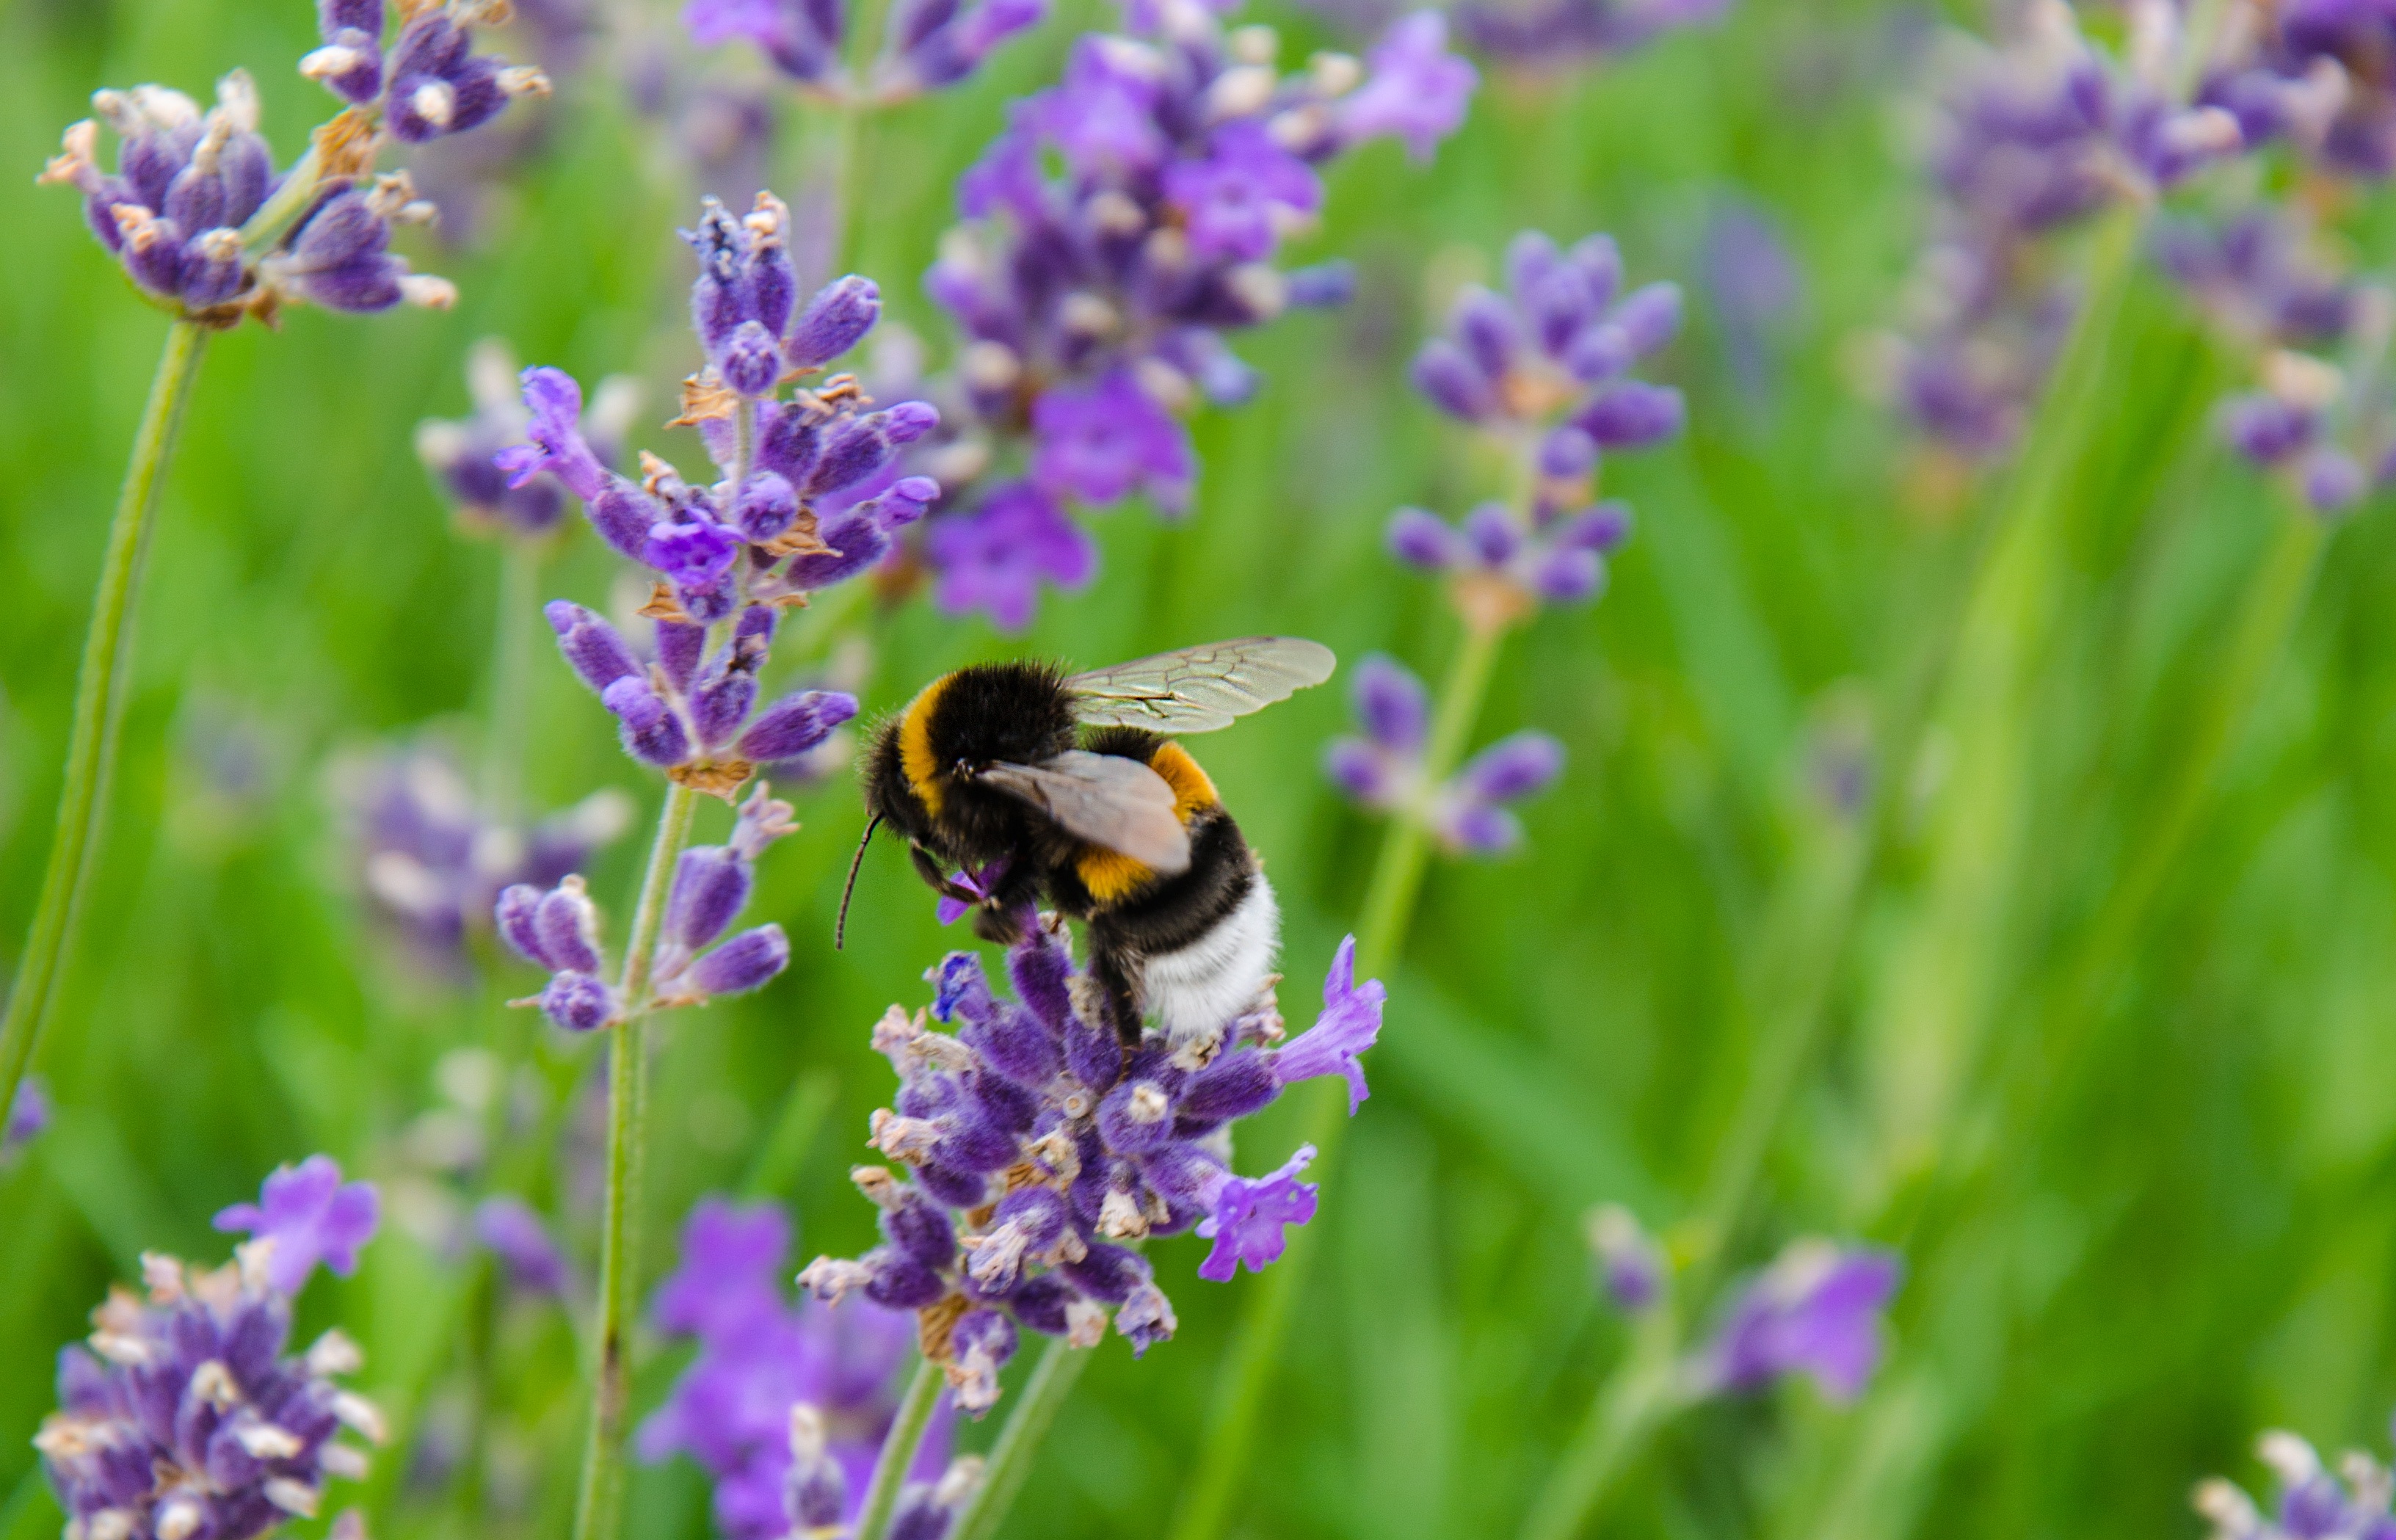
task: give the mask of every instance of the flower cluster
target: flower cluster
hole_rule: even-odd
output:
[[[939,423],[934,407],[912,400],[878,411],[852,376],[839,374],[781,400],[781,386],[812,376],[863,339],[879,319],[879,290],[863,277],[843,277],[799,306],[789,245],[790,212],[776,197],[763,193],[743,221],[709,199],[698,229],[685,233],[700,259],[691,300],[694,327],[709,362],[684,383],[682,425],[698,427],[724,479],[707,487],[687,484],[666,463],[644,455],[641,482],[606,470],[582,432],[581,391],[559,370],[535,367],[523,376],[530,441],[502,452],[497,462],[519,486],[545,471],[582,500],[593,526],[609,545],[653,574],[653,593],[641,613],[656,622],[654,656],[644,661],[611,624],[585,607],[559,602],[547,608],[566,659],[617,717],[626,751],[683,783],[729,799],[758,767],[801,759],[856,712],[854,698],[833,692],[799,692],[757,711],[758,683],[781,610],[872,566],[940,493],[938,482],[900,472],[899,451]]]
[[[619,791],[606,790],[527,829],[498,815],[481,803],[447,755],[420,743],[388,750],[341,765],[334,782],[348,816],[364,890],[420,954],[453,970],[463,964],[469,936],[481,933],[499,893],[513,883],[549,886],[586,864],[592,854],[620,835],[631,820],[631,802]]]
[[[2192,1506],[2212,1526],[2212,1540],[2313,1540],[2317,1537],[2351,1536],[2373,1540],[2396,1531],[2390,1509],[2396,1482],[2388,1467],[2357,1450],[2342,1455],[2334,1472],[2309,1441],[2289,1431],[2267,1431],[2258,1441],[2257,1455],[2273,1473],[2277,1489],[2268,1513],[2242,1488],[2221,1477],[2202,1481],[2193,1494]]]
[[[205,112],[182,92],[150,85],[94,95],[96,117],[73,125],[40,179],[81,191],[91,228],[143,292],[182,314],[230,325],[246,312],[269,316],[283,303],[303,300],[351,312],[379,311],[403,301],[446,307],[455,289],[438,278],[415,273],[388,249],[393,224],[425,221],[433,206],[416,198],[404,174],[366,180],[385,138],[414,145],[477,127],[497,115],[512,97],[547,92],[546,76],[473,51],[471,28],[507,9],[501,0],[403,5],[398,33],[385,50],[385,0],[319,0],[324,46],[303,59],[300,68],[350,105],[317,132],[309,160],[279,177],[259,127],[260,103],[251,78],[237,70],[220,81],[217,106]],[[116,170],[103,173],[98,163],[100,126],[103,121],[120,140]]]
[[[527,539],[556,531],[566,509],[567,488],[546,471],[516,483],[496,464],[497,456],[523,441],[531,422],[520,396],[516,365],[505,343],[490,338],[476,344],[468,359],[467,377],[473,415],[460,420],[428,419],[418,426],[415,441],[418,456],[441,487],[464,528],[476,532],[499,531]],[[626,376],[602,379],[578,428],[602,467],[614,468],[640,402],[640,385]]]
[[[2347,511],[2368,491],[2396,479],[2396,404],[2388,400],[2382,368],[2391,314],[2389,299],[2381,290],[2365,290],[2367,319],[2356,328],[2364,341],[2354,350],[2359,366],[2351,374],[2308,353],[2278,349],[2262,358],[2260,389],[2233,395],[2223,402],[2219,415],[2222,435],[2242,457],[2283,477],[2310,510],[2324,515]]]
[[[887,105],[958,83],[973,73],[1005,39],[1036,25],[1045,16],[1046,0],[898,0],[887,19],[879,56],[861,80],[844,63],[843,51],[850,23],[846,0],[687,0],[681,16],[693,40],[703,47],[742,40],[758,47],[778,73],[813,98],[837,102]]]
[[[683,1229],[681,1264],[651,1301],[651,1321],[669,1337],[695,1339],[699,1349],[661,1406],[638,1431],[638,1452],[650,1462],[686,1453],[712,1474],[717,1526],[731,1540],[776,1540],[852,1521],[898,1403],[896,1380],[913,1337],[913,1322],[904,1314],[861,1299],[832,1308],[803,1295],[794,1307],[784,1303],[779,1285],[791,1240],[788,1224],[775,1207],[708,1199],[694,1208]],[[914,1474],[929,1481],[939,1475],[947,1442],[945,1416],[922,1444]]]
[[[2288,142],[2309,165],[2333,177],[2378,181],[2396,172],[2396,86],[2387,68],[2392,32],[2388,15],[2376,7],[2330,0],[2326,3],[2241,7],[2236,34],[2243,46],[2210,62],[2199,100],[2232,113],[2248,143]]]
[[[857,1290],[885,1307],[917,1311],[925,1353],[944,1366],[961,1408],[978,1415],[998,1398],[998,1371],[1016,1351],[1019,1328],[1092,1345],[1111,1322],[1137,1352],[1173,1334],[1177,1319],[1146,1258],[1120,1242],[1192,1230],[1214,1242],[1199,1276],[1228,1282],[1243,1264],[1257,1271],[1283,1254],[1285,1228],[1314,1215],[1316,1186],[1298,1179],[1314,1151],[1304,1146],[1275,1173],[1250,1179],[1230,1170],[1230,1128],[1297,1082],[1336,1073],[1348,1081],[1351,1114],[1368,1093],[1358,1057],[1376,1041],[1386,992],[1378,981],[1354,982],[1352,938],[1341,946],[1324,985],[1324,1008],[1314,1028],[1286,1042],[1270,1004],[1221,1025],[1218,1037],[1177,1051],[1159,1031],[1128,1048],[1116,1039],[1093,980],[1076,967],[1061,922],[1026,917],[1023,937],[1006,956],[1016,1001],[994,995],[975,954],[954,952],[926,976],[936,986],[930,1018],[956,1025],[952,1036],[894,1005],[873,1034],[901,1079],[896,1105],[872,1114],[872,1143],[904,1169],[861,1166],[851,1176],[879,1209],[885,1243],[857,1261],[818,1257],[799,1281],[827,1302]]]
[[[762,781],[741,805],[729,844],[693,847],[683,852],[671,881],[649,984],[659,1004],[700,1004],[716,996],[747,992],[761,988],[782,971],[789,960],[789,943],[779,924],[766,923],[721,940],[748,901],[753,883],[753,862],[765,846],[795,830],[789,804],[770,798]],[[539,1006],[554,1025],[579,1033],[611,1025],[640,1002],[624,1001],[605,977],[608,968],[598,936],[598,912],[579,876],[569,875],[546,892],[528,884],[513,885],[499,895],[495,910],[498,932],[521,958],[552,974],[542,993],[512,1003]]]
[[[1676,336],[1683,312],[1679,288],[1663,281],[1621,293],[1621,257],[1612,238],[1592,234],[1565,250],[1539,232],[1524,232],[1509,246],[1507,294],[1474,285],[1458,297],[1443,335],[1424,343],[1411,369],[1417,388],[1438,408],[1500,440],[1527,460],[1533,492],[1522,511],[1496,502],[1479,506],[1457,527],[1420,509],[1403,509],[1393,515],[1387,537],[1393,555],[1419,570],[1450,575],[1458,604],[1479,624],[1503,625],[1534,612],[1540,603],[1585,603],[1602,588],[1604,557],[1629,536],[1631,511],[1622,503],[1591,501],[1604,453],[1651,447],[1678,434],[1686,420],[1681,392],[1631,378],[1630,370]]]
[[[246,1540],[318,1511],[330,1479],[363,1480],[366,1454],[338,1437],[346,1427],[379,1443],[384,1423],[374,1406],[334,1382],[362,1365],[356,1347],[331,1330],[300,1355],[286,1355],[293,1297],[322,1257],[346,1272],[375,1227],[375,1198],[370,1187],[340,1187],[338,1167],[320,1156],[269,1178],[260,1207],[226,1211],[259,1238],[240,1248],[235,1262],[206,1271],[158,1254],[144,1254],[146,1299],[120,1287],[95,1312],[87,1347],[63,1349],[59,1365],[59,1407],[34,1440],[74,1535],[89,1540]],[[363,1533],[348,1513],[334,1533]]]
[[[1505,804],[1534,795],[1554,780],[1564,766],[1564,750],[1554,738],[1535,731],[1519,732],[1487,747],[1444,782],[1431,784],[1424,763],[1430,734],[1429,695],[1419,678],[1391,658],[1376,654],[1363,660],[1356,672],[1351,697],[1362,735],[1337,738],[1325,749],[1325,773],[1345,793],[1366,807],[1419,819],[1450,852],[1489,855],[1512,850],[1522,840],[1521,822]]]
[[[1699,1391],[1750,1392],[1794,1374],[1805,1374],[1829,1397],[1844,1401],[1860,1395],[1877,1368],[1882,1351],[1882,1317],[1901,1279],[1901,1265],[1892,1254],[1864,1247],[1844,1248],[1817,1238],[1796,1241],[1740,1292],[1722,1327],[1691,1371]]]
[[[1423,157],[1461,121],[1476,75],[1444,48],[1444,21],[1433,11],[1402,19],[1364,63],[1343,55],[1318,55],[1304,72],[1283,73],[1276,34],[1260,25],[1227,31],[1212,9],[1187,0],[1130,7],[1130,33],[1085,35],[1076,43],[1062,83],[1018,103],[1009,126],[959,185],[966,224],[951,232],[925,284],[968,339],[947,388],[958,409],[948,439],[927,446],[922,461],[962,502],[929,528],[922,552],[940,575],[935,599],[952,613],[981,609],[1010,629],[1028,622],[1043,582],[1073,588],[1089,578],[1096,556],[1068,510],[1103,508],[1138,494],[1169,514],[1187,508],[1197,463],[1178,414],[1199,399],[1228,406],[1248,399],[1259,381],[1225,344],[1224,333],[1261,324],[1292,308],[1343,300],[1351,284],[1344,266],[1285,272],[1272,262],[1285,239],[1311,226],[1323,203],[1319,166],[1363,140],[1395,136]]]
[[[490,1254],[504,1270],[511,1286],[527,1295],[563,1298],[569,1293],[571,1281],[568,1265],[539,1213],[521,1198],[507,1194],[496,1194],[478,1202],[472,1215],[472,1233],[476,1243]]]
[[[1883,383],[1920,432],[1947,450],[1976,461],[2008,451],[2078,304],[2072,285],[2036,259],[2048,237],[2112,206],[2150,199],[2244,147],[2238,119],[2218,107],[2190,100],[2178,83],[2191,41],[2181,34],[2177,7],[2136,4],[2124,63],[2084,37],[2065,0],[2039,0],[2024,9],[2019,34],[2000,49],[1962,43],[1940,99],[1929,166],[1938,201],[1935,227],[1906,297],[1904,336],[1888,340]]]

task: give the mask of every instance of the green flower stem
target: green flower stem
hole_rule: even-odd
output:
[[[609,1051],[609,1104],[606,1184],[592,1414],[572,1533],[576,1540],[606,1540],[617,1533],[624,1480],[623,1446],[629,1410],[629,1334],[638,1281],[634,1277],[638,1200],[647,1132],[646,1018],[655,1006],[650,997],[651,974],[672,876],[689,837],[699,793],[679,782],[669,784],[638,899],[619,989],[626,1016],[612,1029]]]
[[[1642,1319],[1629,1352],[1593,1402],[1530,1512],[1522,1533],[1525,1540],[1571,1540],[1617,1473],[1643,1448],[1649,1433],[1686,1401],[1679,1387],[1679,1321],[1674,1311],[1661,1302]]]
[[[1210,1540],[1222,1532],[1254,1444],[1267,1393],[1281,1364],[1281,1352],[1294,1302],[1311,1272],[1316,1245],[1310,1231],[1296,1230],[1281,1260],[1254,1281],[1233,1345],[1225,1362],[1206,1431],[1172,1531],[1172,1540]],[[1386,969],[1403,946],[1430,855],[1429,832],[1419,817],[1403,816],[1391,822],[1368,886],[1357,943],[1356,976],[1368,978]],[[1508,622],[1492,615],[1468,616],[1463,644],[1440,691],[1424,763],[1424,785],[1436,785],[1455,770],[1476,724]],[[1319,1182],[1335,1160],[1349,1120],[1346,1085],[1328,1081],[1307,1088],[1306,1140],[1318,1149],[1311,1174]]]
[[[993,1540],[1029,1474],[1032,1458],[1094,1352],[1071,1347],[1061,1338],[1047,1339],[1039,1361],[1017,1396],[1017,1401],[989,1455],[981,1483],[956,1520],[951,1533],[952,1540]]]
[[[0,1117],[12,1106],[48,1015],[54,1007],[99,852],[129,682],[137,597],[166,469],[208,334],[199,323],[180,319],[170,325],[134,445],[106,546],[78,676],[75,705],[53,840],[25,947],[20,957],[0,1026]]]
[[[907,1474],[915,1459],[945,1382],[940,1367],[929,1360],[921,1359],[881,1449],[851,1540],[885,1540]]]

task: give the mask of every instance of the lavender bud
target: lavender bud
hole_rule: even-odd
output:
[[[553,976],[540,997],[540,1010],[554,1025],[570,1031],[586,1032],[606,1025],[615,1014],[614,994],[603,981],[586,973],[560,972]]]
[[[1484,288],[1470,287],[1458,299],[1449,319],[1449,329],[1486,378],[1500,378],[1509,371],[1523,343],[1520,326],[1511,306],[1502,298]]]
[[[872,566],[887,553],[890,542],[884,531],[880,498],[857,505],[821,525],[818,537],[831,551],[794,558],[788,570],[787,582],[801,591],[815,591],[844,581]]]
[[[1593,506],[1569,517],[1555,537],[1561,545],[1604,554],[1619,547],[1629,537],[1631,525],[1631,511],[1627,503],[1611,499]]]
[[[1456,532],[1435,515],[1418,508],[1402,508],[1392,514],[1387,529],[1386,545],[1391,555],[1402,563],[1430,574],[1445,571],[1457,564],[1461,555]]]
[[[1356,286],[1356,269],[1352,262],[1341,259],[1286,272],[1286,302],[1290,307],[1303,309],[1328,308],[1345,305],[1353,298]]]
[[[1531,576],[1531,586],[1542,599],[1551,603],[1568,604],[1585,603],[1595,595],[1604,581],[1604,564],[1596,551],[1561,545],[1550,550],[1538,562]]]
[[[925,1268],[946,1270],[954,1266],[958,1248],[954,1228],[947,1214],[912,1187],[897,1187],[894,1205],[886,1209],[879,1222],[883,1233],[889,1241]]]
[[[1064,1047],[1067,1068],[1085,1087],[1099,1088],[1112,1086],[1122,1070],[1122,1046],[1112,1029],[1090,1024],[1077,1012],[1064,1031]]]
[[[1595,468],[1600,457],[1599,445],[1581,430],[1566,425],[1553,430],[1542,442],[1539,453],[1539,470],[1544,476],[1558,480],[1572,480],[1588,474]]]
[[[755,471],[741,489],[734,510],[734,521],[743,537],[752,544],[765,544],[782,535],[795,523],[799,510],[798,498],[789,481],[772,471]]]
[[[619,681],[638,676],[642,672],[627,644],[608,622],[586,607],[561,600],[546,604],[543,614],[558,636],[562,654],[581,679],[592,689],[604,693]]]
[[[1367,656],[1358,667],[1351,688],[1353,706],[1359,722],[1377,744],[1398,754],[1418,754],[1427,741],[1430,716],[1429,693],[1420,679],[1393,659],[1378,654]]]
[[[1274,1099],[1281,1088],[1263,1055],[1250,1050],[1221,1055],[1185,1082],[1177,1109],[1180,1119],[1217,1124],[1248,1116]]]
[[[1608,321],[1584,329],[1570,344],[1564,357],[1564,367],[1577,378],[1587,383],[1595,383],[1620,376],[1635,360],[1635,351],[1629,334],[1622,327]]]
[[[1625,298],[1609,317],[1627,338],[1634,356],[1644,357],[1668,343],[1678,333],[1682,313],[1682,295],[1676,284],[1657,281],[1643,286]]]
[[[542,897],[532,920],[541,944],[541,952],[553,969],[597,975],[604,966],[595,944],[597,914],[579,878],[569,877],[557,888]]]
[[[1102,1100],[1098,1110],[1098,1126],[1109,1148],[1120,1154],[1136,1154],[1159,1148],[1170,1137],[1174,1107],[1172,1098],[1163,1086],[1153,1080],[1135,1080],[1118,1086]]]
[[[937,1303],[949,1294],[946,1280],[910,1256],[890,1247],[880,1247],[862,1259],[872,1270],[865,1294],[876,1303],[893,1309],[919,1309]]]
[[[669,895],[665,922],[667,936],[693,953],[712,944],[725,931],[748,901],[752,883],[751,867],[724,846],[707,846],[686,850],[679,861]]]
[[[680,764],[689,754],[688,737],[679,718],[655,695],[646,680],[632,677],[619,680],[601,694],[603,704],[621,721],[620,736],[628,754],[659,768]]]
[[[789,1439],[792,1459],[783,1492],[784,1514],[794,1533],[804,1535],[818,1532],[832,1533],[839,1529],[845,1514],[848,1490],[845,1473],[839,1462],[829,1454],[821,1415],[814,1406],[803,1402],[791,1407]]]
[[[644,560],[651,528],[664,518],[664,507],[636,484],[619,474],[609,473],[597,498],[586,504],[586,515],[600,537],[620,554],[638,563]]]
[[[1551,782],[1562,770],[1564,750],[1558,741],[1544,733],[1526,731],[1510,736],[1480,752],[1464,767],[1458,779],[1470,794],[1493,802],[1512,801],[1537,792]]]
[[[793,328],[784,349],[791,366],[804,368],[820,366],[853,348],[877,322],[880,312],[879,290],[872,281],[852,273],[827,285],[813,298]]]
[[[778,923],[770,923],[741,933],[697,961],[688,974],[689,980],[702,993],[710,996],[744,993],[761,988],[786,968],[791,952],[785,933]]]
[[[542,891],[530,883],[515,883],[502,891],[495,905],[495,925],[502,939],[526,962],[553,972],[559,966],[547,953],[536,923],[536,915],[543,896]]]
[[[660,619],[655,626],[656,647],[660,667],[674,689],[687,693],[704,657],[707,632],[705,626]]]
[[[1646,447],[1671,438],[1681,431],[1686,415],[1680,391],[1627,379],[1615,385],[1588,405],[1577,416],[1574,422],[1602,447],[1616,449]]]
[[[741,737],[737,749],[742,757],[758,763],[772,763],[796,758],[821,743],[835,728],[857,715],[856,697],[841,692],[807,691],[786,696],[761,713]]]
[[[1480,421],[1494,414],[1497,404],[1488,380],[1461,348],[1444,339],[1434,339],[1420,348],[1410,368],[1410,378],[1417,388],[1438,408],[1467,421]]]
[[[741,396],[753,398],[771,394],[781,373],[781,358],[775,336],[755,320],[741,321],[722,350],[720,365],[725,383]]]
[[[1502,567],[1512,559],[1522,546],[1523,537],[1505,506],[1498,503],[1484,503],[1469,511],[1463,522],[1462,533],[1480,564],[1488,568]]]
[[[702,683],[691,703],[691,713],[702,748],[712,750],[721,748],[743,725],[754,702],[758,688],[754,672],[736,662]]]

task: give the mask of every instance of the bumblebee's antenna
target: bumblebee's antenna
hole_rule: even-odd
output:
[[[883,819],[878,812],[870,820],[855,854],[847,876],[835,929],[835,949],[841,949],[845,943],[845,920],[863,858],[871,841]]]

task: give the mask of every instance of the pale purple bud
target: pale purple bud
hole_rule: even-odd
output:
[[[786,696],[760,714],[739,739],[739,753],[754,763],[771,763],[796,758],[822,742],[834,729],[855,716],[858,709],[855,697],[843,692],[807,691]]]
[[[751,866],[724,846],[707,846],[686,850],[678,864],[668,899],[665,925],[669,937],[694,952],[712,944],[725,931],[748,901],[752,883]]]
[[[643,560],[651,527],[664,518],[665,508],[638,485],[619,474],[609,473],[597,498],[586,504],[586,514],[597,534],[621,555],[637,562]]]
[[[877,322],[880,312],[879,290],[872,281],[852,273],[825,286],[813,298],[792,329],[784,350],[790,365],[801,368],[820,366],[853,348]]]
[[[1398,561],[1422,571],[1433,573],[1445,571],[1457,564],[1461,556],[1458,533],[1431,511],[1416,508],[1402,508],[1391,515],[1385,538],[1389,551]]]
[[[586,607],[565,601],[554,601],[544,607],[544,615],[558,637],[562,654],[581,679],[592,689],[603,693],[621,679],[637,677],[641,670],[627,644],[608,622]]]
[[[790,947],[781,926],[770,923],[739,934],[693,963],[687,977],[699,991],[710,996],[742,993],[758,989],[779,975],[789,963]]]
[[[577,1032],[587,1032],[606,1025],[615,1016],[616,1004],[613,993],[602,980],[586,973],[562,972],[555,975],[540,996],[540,1008],[546,1017],[561,1029]]]
[[[722,352],[720,365],[725,384],[744,397],[754,398],[770,394],[781,374],[781,357],[776,338],[759,321],[742,321],[729,338]]]
[[[1676,335],[1681,323],[1683,303],[1680,288],[1671,282],[1655,282],[1643,286],[1626,297],[1612,313],[1611,322],[1624,333],[1635,356],[1643,357],[1661,348]]]
[[[1409,370],[1412,382],[1436,407],[1466,421],[1479,421],[1494,414],[1497,402],[1488,378],[1460,347],[1444,338],[1428,341],[1418,352]]]
[[[1685,421],[1685,408],[1680,391],[1628,379],[1616,384],[1584,407],[1576,417],[1575,423],[1603,447],[1615,449],[1648,447],[1679,434]]]
[[[797,496],[788,480],[772,471],[754,471],[740,490],[734,511],[734,521],[742,536],[752,544],[765,544],[785,533],[796,520],[800,509]]]
[[[1469,794],[1493,803],[1516,800],[1540,791],[1560,774],[1564,761],[1564,747],[1551,736],[1534,731],[1524,731],[1506,737],[1482,750],[1458,773],[1458,785]]]
[[[1486,568],[1503,567],[1519,551],[1523,543],[1523,534],[1503,504],[1492,502],[1478,505],[1468,512],[1463,522],[1462,532],[1477,561]]]
[[[596,908],[585,895],[579,879],[570,879],[542,897],[532,920],[541,944],[541,954],[554,970],[598,974],[604,965],[595,943],[597,922]]]
[[[1430,711],[1428,692],[1420,679],[1394,659],[1377,654],[1366,657],[1358,666],[1351,689],[1355,714],[1367,734],[1384,748],[1403,755],[1420,751],[1427,739]]]

